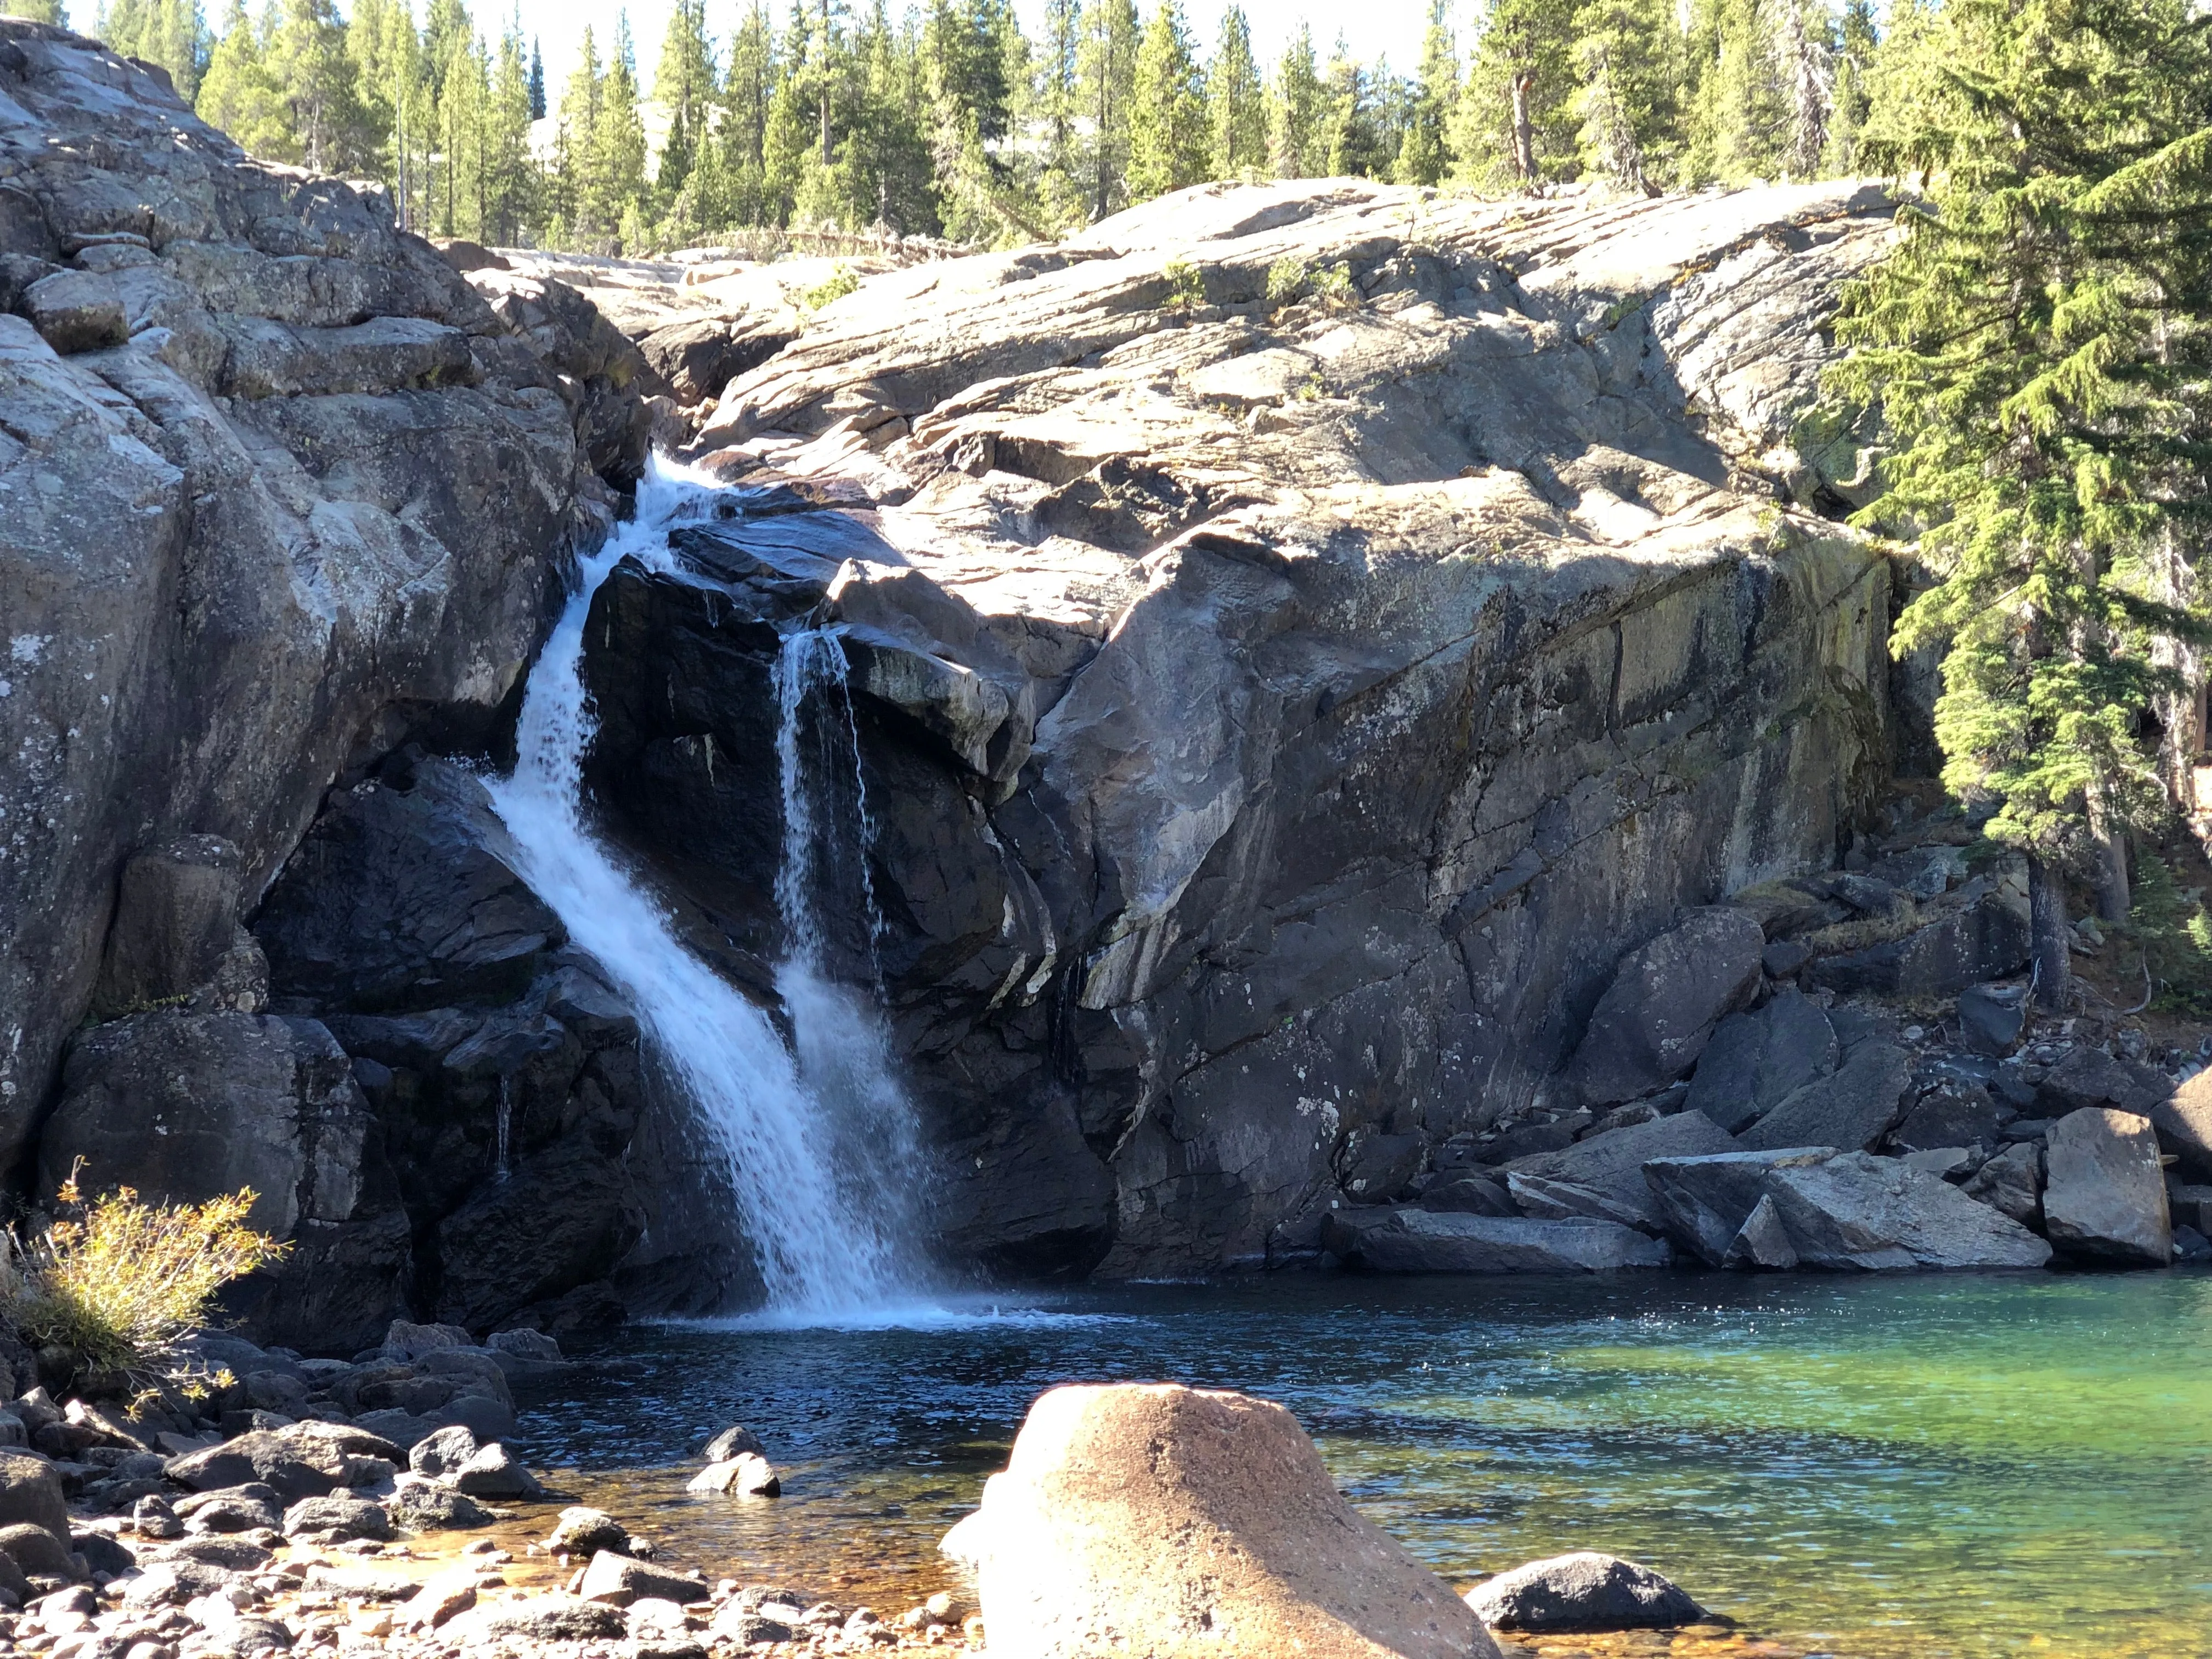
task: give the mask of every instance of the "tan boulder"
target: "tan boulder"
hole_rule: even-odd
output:
[[[1446,1585],[1349,1505],[1290,1411],[1278,1404],[1237,1394],[1167,1384],[1066,1385],[1033,1404],[1005,1470],[988,1482],[982,1507],[949,1534],[942,1547],[975,1567],[992,1651],[1028,1659],[1294,1654],[1310,1659],[1497,1659],[1498,1650],[1477,1617]]]

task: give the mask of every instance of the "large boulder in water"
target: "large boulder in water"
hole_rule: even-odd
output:
[[[1679,1626],[1703,1620],[1706,1611],[1690,1595],[1656,1571],[1633,1562],[1598,1552],[1577,1552],[1522,1565],[1487,1581],[1466,1594],[1467,1602],[1490,1627],[1530,1632],[1598,1632]]]
[[[1497,1649],[1474,1613],[1444,1584],[1349,1505],[1293,1416],[1279,1405],[1237,1394],[1162,1384],[1070,1385],[1049,1391],[1032,1405],[1005,1470],[987,1483],[982,1507],[947,1535],[945,1549],[975,1565],[992,1650],[1039,1659],[1141,1654],[1161,1659],[1298,1654],[1322,1659],[1497,1659]]]

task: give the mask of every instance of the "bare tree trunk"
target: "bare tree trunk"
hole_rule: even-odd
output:
[[[1538,180],[1529,101],[1534,76],[1528,71],[1515,72],[1510,83],[1513,137],[1516,161],[1525,188],[1534,189]]]
[[[2103,788],[2092,787],[2086,801],[2090,833],[2097,849],[2096,908],[2099,917],[2106,922],[2124,923],[2131,905],[2125,828],[2115,821]]]
[[[821,163],[825,171],[831,164],[832,132],[831,126],[830,64],[831,60],[830,9],[830,0],[822,0],[823,40],[823,76],[820,101],[820,132]]]
[[[2031,949],[2035,976],[2036,1006],[2047,1012],[2064,1012],[2069,1004],[2070,966],[2064,894],[2060,878],[2032,852],[2027,859],[2031,912]]]

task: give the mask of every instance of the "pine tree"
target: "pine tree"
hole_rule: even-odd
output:
[[[1078,122],[1082,112],[1082,59],[1084,38],[1081,0],[1045,0],[1042,34],[1036,62],[1035,117],[1041,147],[1036,212],[1039,224],[1052,234],[1080,223],[1086,214],[1087,190],[1078,140]]]
[[[1310,28],[1302,22],[1279,61],[1269,99],[1269,155],[1271,169],[1279,179],[1320,176],[1327,167],[1328,136],[1326,122],[1326,100]]]
[[[523,52],[519,13],[502,33],[492,75],[486,125],[483,234],[497,245],[518,245],[535,234],[538,210],[536,167],[529,143],[532,117],[531,63]]]
[[[1844,0],[1839,21],[1831,112],[1822,171],[1829,176],[1852,176],[1859,170],[1861,141],[1871,112],[1870,76],[1879,36],[1872,0]]]
[[[1182,188],[1206,176],[1210,144],[1203,83],[1179,0],[1159,0],[1138,49],[1130,112],[1127,190],[1132,201],[1139,201]]]
[[[770,208],[766,188],[766,147],[769,116],[780,76],[774,33],[764,0],[753,0],[732,37],[723,88],[724,118],[720,130],[722,179],[719,182],[726,204],[726,222],[736,225],[760,225],[781,222],[781,213]]]
[[[1323,170],[1330,176],[1381,176],[1391,157],[1384,131],[1377,82],[1387,82],[1387,73],[1372,74],[1351,53],[1345,38],[1339,36],[1323,84],[1324,114],[1327,149]]]
[[[213,44],[198,0],[112,0],[101,9],[95,33],[118,52],[159,65],[167,72],[179,97],[190,105],[207,66]]]
[[[1091,122],[1090,152],[1085,160],[1092,220],[1102,218],[1125,204],[1129,149],[1130,107],[1133,94],[1137,49],[1141,29],[1134,0],[1090,0],[1084,15],[1084,38],[1080,60],[1084,112]]]
[[[538,40],[533,36],[531,48],[527,86],[529,118],[533,122],[545,118],[548,112],[544,68]]]
[[[677,0],[668,18],[653,84],[653,98],[670,119],[669,131],[659,156],[653,187],[662,203],[671,203],[681,192],[708,130],[710,111],[717,93],[715,70],[707,32],[705,0]]]
[[[1480,189],[1534,188],[1547,181],[1573,177],[1579,164],[1571,9],[1559,0],[1492,0],[1455,125],[1454,149],[1459,158],[1459,178]]]
[[[1432,0],[1420,65],[1397,155],[1395,174],[1399,183],[1430,186],[1438,185],[1449,171],[1449,125],[1461,94],[1457,51],[1447,23],[1448,0]]]
[[[1267,121],[1265,90],[1252,51],[1249,23],[1241,6],[1231,4],[1224,12],[1218,44],[1207,72],[1206,94],[1209,106],[1211,173],[1214,178],[1228,179],[1261,175],[1267,163]]]
[[[618,12],[616,33],[598,100],[592,148],[594,165],[588,222],[624,252],[635,252],[643,239],[636,225],[647,197],[647,142],[641,116],[634,54],[625,12]]]
[[[67,27],[68,21],[66,11],[60,0],[0,0],[0,15],[19,17]]]
[[[1582,77],[1574,107],[1581,120],[1579,140],[1583,167],[1626,190],[1655,192],[1674,169],[1681,124],[1680,41],[1671,0],[1587,0],[1575,19],[1575,59]]]
[[[1831,387],[1853,404],[1879,404],[1896,446],[1865,522],[1921,532],[1918,547],[1942,579],[1902,614],[1894,646],[1945,647],[1936,726],[1952,789],[1997,807],[1984,832],[2027,853],[2039,1000],[2063,1007],[2069,975],[2062,874],[2069,868],[2094,885],[2107,916],[2128,910],[2125,836],[2186,798],[2187,778],[2160,775],[2159,731],[2190,694],[2176,648],[2208,636],[2192,578],[2206,495],[2200,433],[2212,410],[2212,64],[2203,21],[2184,0],[1947,0],[1928,40],[1936,65],[1910,123],[1934,184],[1929,204],[1902,209],[1903,246],[1845,296],[1838,336],[1858,349],[1832,373]]]
[[[596,149],[605,77],[592,30],[587,23],[580,40],[577,61],[564,88],[558,113],[549,206],[556,240],[564,245],[597,245],[610,229],[599,216],[601,164]]]
[[[291,108],[268,64],[266,47],[259,28],[248,16],[242,0],[234,0],[196,100],[195,111],[202,119],[222,131],[252,155],[279,160],[296,156],[300,148]]]

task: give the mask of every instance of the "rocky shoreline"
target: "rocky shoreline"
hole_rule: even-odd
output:
[[[1041,1431],[1063,1395],[1158,1396],[1162,1389],[1056,1389],[1037,1403],[1006,1477],[994,1477],[984,1506],[945,1539],[944,1589],[908,1607],[874,1607],[850,1593],[832,1600],[788,1580],[744,1583],[669,1553],[608,1512],[574,1504],[512,1454],[514,1390],[559,1377],[576,1365],[536,1330],[501,1332],[479,1346],[457,1328],[398,1324],[380,1348],[349,1362],[307,1359],[209,1332],[189,1344],[210,1388],[198,1401],[165,1387],[123,1410],[30,1389],[0,1411],[0,1650],[51,1659],[203,1659],[203,1656],[378,1652],[418,1659],[696,1659],[898,1650],[983,1651],[994,1595],[1018,1651],[1090,1651],[1028,1629],[1037,1589],[1011,1598],[992,1554],[1024,1537],[1024,1582],[1050,1562],[1073,1595],[1098,1565],[1081,1547],[1005,1530],[1012,1479],[1034,1479]],[[1294,1620],[1334,1604],[1328,1584],[1347,1572],[1371,1571],[1454,1596],[1343,1504],[1289,1413],[1262,1401],[1168,1389],[1170,1398],[1236,1401],[1233,1462],[1206,1475],[1201,1453],[1152,1499],[1133,1472],[1115,1487],[1133,1508],[1110,1528],[1118,1549],[1170,1548],[1176,1562],[1197,1560],[1158,1509],[1221,1481],[1258,1487],[1261,1505],[1241,1511],[1225,1494],[1196,1500],[1269,1567],[1243,1591]],[[1540,1653],[1550,1659],[1784,1654],[1783,1647],[1749,1638],[1646,1568],[1589,1553],[1528,1565],[1467,1593],[1466,1632],[1441,1648],[1392,1638],[1377,1653]],[[772,1499],[777,1476],[749,1431],[735,1426],[701,1447],[689,1494],[737,1503]],[[1368,1566],[1354,1570],[1339,1550],[1285,1580],[1271,1534],[1301,1503],[1330,1504],[1367,1539]],[[1047,1508],[1080,1534],[1085,1502],[1072,1487]],[[1188,1425],[1155,1432],[1188,1440]]]

